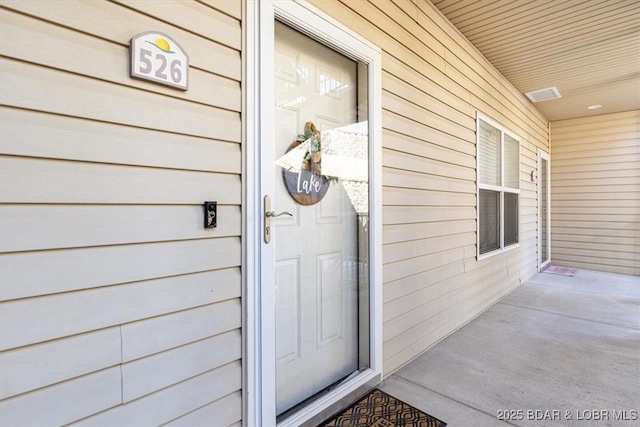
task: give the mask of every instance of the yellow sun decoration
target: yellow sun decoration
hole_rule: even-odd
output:
[[[170,46],[169,42],[166,39],[160,38],[155,41],[156,46],[165,51],[170,51]]]

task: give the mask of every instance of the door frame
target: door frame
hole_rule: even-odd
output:
[[[537,184],[538,200],[537,212],[538,222],[538,256],[537,258],[538,272],[540,272],[550,264],[551,256],[551,187],[550,183],[551,179],[550,168],[550,154],[540,149],[538,151],[538,180]],[[546,218],[544,218],[547,224],[547,260],[542,262],[542,220],[542,199],[541,195],[542,183],[541,177],[542,169],[542,160],[547,161],[546,192],[547,197],[546,199],[547,207]]]
[[[382,233],[381,50],[305,1],[244,1],[243,17],[245,24],[243,52],[244,112],[243,189],[244,193],[243,238],[243,342],[243,424],[247,426],[275,425],[276,420],[275,389],[275,283],[261,280],[271,267],[264,260],[273,259],[274,245],[263,245],[263,231],[264,221],[262,201],[266,179],[262,179],[261,156],[275,156],[270,147],[263,147],[261,141],[272,139],[274,118],[273,70],[274,66],[274,23],[277,19],[351,58],[368,64],[369,165],[370,171],[369,246],[370,310],[369,329],[370,367],[331,391],[315,400],[283,421],[279,425],[298,425],[314,416],[367,383],[380,381],[382,376]]]

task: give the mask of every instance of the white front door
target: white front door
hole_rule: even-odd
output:
[[[357,122],[357,63],[281,23],[275,23],[275,138],[272,147],[277,164],[271,167],[275,182],[272,203],[277,212],[284,211],[291,213],[272,219],[275,251],[276,325],[276,411],[281,413],[358,370],[358,213],[339,176],[331,185],[321,167],[332,168],[328,161],[332,152],[348,160],[350,153],[336,153],[341,147],[332,147],[330,131]],[[305,155],[295,157],[288,176],[291,185],[287,189],[280,160],[296,142],[298,134],[304,134],[306,124],[307,132],[315,126],[319,132],[320,150],[305,161]],[[312,200],[307,200],[315,185],[323,186],[324,197],[317,203],[308,205]]]
[[[539,252],[538,263],[538,271],[543,271],[550,263],[551,239],[550,210],[550,174],[549,155],[545,152],[539,150],[538,169],[538,222],[539,226],[538,241]]]
[[[248,69],[246,91],[255,102],[247,103],[247,217],[247,244],[246,351],[245,376],[247,395],[247,423],[258,425],[300,425],[358,388],[381,379],[382,355],[381,216],[381,51],[304,1],[264,1],[248,3],[248,22],[256,25],[256,32],[246,39],[254,55],[247,56]]]

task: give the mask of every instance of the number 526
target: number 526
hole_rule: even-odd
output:
[[[140,65],[139,72],[142,74],[149,75],[153,74],[155,78],[168,82],[171,81],[176,84],[180,84],[183,74],[182,69],[183,63],[178,59],[169,61],[166,56],[160,53],[156,53],[154,58],[152,51],[145,49],[140,49]]]

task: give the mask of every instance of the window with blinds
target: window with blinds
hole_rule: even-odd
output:
[[[478,115],[477,132],[477,152],[478,208],[478,255],[497,253],[518,243],[519,215],[519,208],[520,141],[512,135],[508,134],[502,126],[488,119]]]

